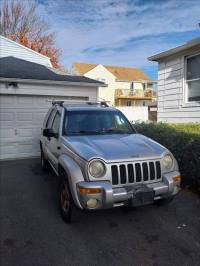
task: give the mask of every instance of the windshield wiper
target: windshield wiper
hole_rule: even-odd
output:
[[[79,135],[84,134],[97,134],[100,132],[98,131],[89,131],[82,130],[78,131],[73,131],[67,132],[67,135],[78,135],[81,134]]]
[[[116,134],[114,133],[119,134],[131,134],[134,132],[126,131],[125,131],[121,129],[113,128],[108,128],[106,129],[91,131],[82,130],[78,131],[72,131],[66,132],[66,135],[80,135],[84,134],[82,135],[99,134],[104,134],[109,133]]]
[[[107,128],[109,129],[105,129],[100,132],[105,133],[117,133],[126,134],[130,134],[133,132],[127,131],[125,131],[121,129],[111,128]]]

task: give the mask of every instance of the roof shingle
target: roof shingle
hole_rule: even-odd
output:
[[[140,70],[136,68],[124,67],[119,66],[115,66],[103,65],[106,69],[114,75],[118,80],[129,81],[134,81],[151,80],[145,73]],[[78,73],[78,74],[83,75],[97,66],[99,64],[90,64],[84,63],[76,62],[72,65],[74,65],[75,69]]]
[[[99,83],[101,86],[103,83],[86,77],[80,76],[76,76],[68,75],[65,73],[58,70],[35,63],[21,59],[10,56],[11,57],[4,57],[0,58],[0,78],[9,78],[24,79],[31,80],[52,81],[74,82],[93,83]]]

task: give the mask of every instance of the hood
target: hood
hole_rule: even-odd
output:
[[[93,158],[101,158],[107,161],[111,161],[132,160],[135,158],[160,157],[166,149],[162,146],[149,138],[139,134],[114,134],[110,135],[103,135],[81,136],[64,136],[64,144],[74,151],[76,153],[86,160],[89,160]]]

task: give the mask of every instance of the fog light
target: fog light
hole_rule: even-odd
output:
[[[180,184],[181,180],[181,176],[176,176],[172,178],[174,179],[173,180],[174,184]]]
[[[102,189],[100,188],[87,188],[79,187],[79,192],[85,194],[95,194],[103,192],[102,191]]]
[[[90,208],[95,208],[97,206],[98,202],[98,200],[96,199],[89,199],[87,202],[87,207]]]

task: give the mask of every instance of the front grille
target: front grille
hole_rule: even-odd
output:
[[[160,180],[162,176],[161,173],[161,168],[160,161],[149,161],[147,162],[126,163],[118,164],[113,164],[111,167],[112,179],[112,183],[115,187],[115,185],[124,184],[129,184],[145,182]]]

